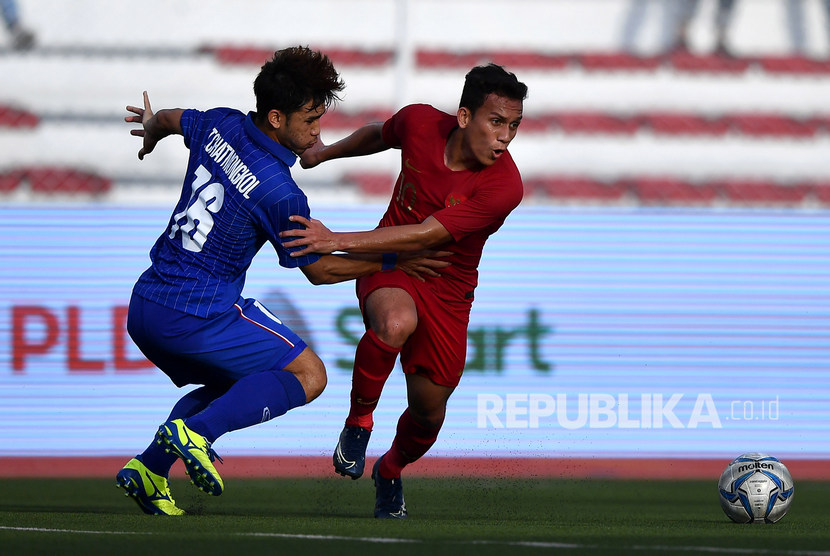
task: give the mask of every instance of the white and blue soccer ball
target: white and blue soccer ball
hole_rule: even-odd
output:
[[[761,453],[747,453],[738,457],[729,464],[721,475],[718,485],[720,502],[723,510],[730,519],[739,523],[775,523],[786,514],[793,499],[794,487],[792,478],[787,468],[777,458]]]

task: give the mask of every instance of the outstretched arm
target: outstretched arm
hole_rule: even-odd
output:
[[[369,155],[387,150],[391,147],[384,142],[382,136],[383,122],[373,122],[358,129],[346,137],[328,146],[319,141],[312,147],[301,154],[300,160],[302,168],[311,168],[325,161],[342,158]]]
[[[134,129],[130,131],[131,135],[143,137],[143,145],[138,154],[139,159],[143,160],[144,156],[152,152],[159,141],[165,137],[172,134],[182,135],[181,118],[184,109],[163,109],[156,113],[153,112],[149,101],[148,93],[144,91],[143,98],[144,107],[127,106],[126,110],[137,115],[124,117],[127,123],[138,123],[142,125],[142,129]]]
[[[285,248],[305,247],[290,254],[294,257],[314,253],[331,253],[341,251],[352,253],[383,253],[415,251],[434,248],[450,242],[453,238],[444,226],[432,215],[419,224],[393,226],[378,228],[370,231],[352,232],[332,232],[317,219],[310,220],[295,214],[288,219],[301,224],[306,228],[282,231],[279,238],[298,238],[283,242]]]
[[[342,254],[340,255],[324,255],[314,263],[300,267],[307,278],[313,285],[332,284],[356,278],[365,275],[384,270],[382,259],[380,255],[364,254]],[[406,253],[397,258],[394,268],[400,270],[424,282],[424,276],[439,277],[438,270],[448,267],[450,262],[439,259],[453,254],[449,252],[424,250],[416,253]]]

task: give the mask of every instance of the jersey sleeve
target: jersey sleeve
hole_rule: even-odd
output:
[[[182,127],[185,146],[189,149],[193,143],[198,144],[199,138],[194,138],[201,126],[199,125],[205,113],[195,109],[187,109],[183,111],[180,122]]]
[[[198,145],[203,143],[217,121],[239,111],[233,109],[220,107],[211,109],[206,111],[201,111],[194,109],[187,109],[182,112],[180,123],[182,128],[185,146],[190,149],[192,145]]]
[[[468,235],[485,230],[491,233],[501,225],[506,217],[519,205],[523,196],[523,188],[520,176],[516,173],[499,173],[481,183],[470,198],[438,211],[432,214],[447,230],[452,236],[455,241],[459,241]]]
[[[419,113],[429,107],[426,105],[415,104],[406,106],[400,110],[385,122],[382,128],[382,138],[385,143],[393,148],[400,148],[403,142],[402,138],[407,136],[407,127],[413,119],[417,119]]]
[[[269,206],[266,211],[262,227],[265,231],[268,240],[273,246],[277,254],[280,266],[287,268],[294,268],[304,266],[316,262],[321,256],[314,254],[291,258],[290,253],[301,249],[301,247],[288,249],[283,246],[284,240],[289,242],[290,238],[280,239],[279,233],[286,230],[303,228],[301,224],[289,221],[289,216],[298,215],[310,219],[310,210],[305,198],[297,195],[290,195]]]

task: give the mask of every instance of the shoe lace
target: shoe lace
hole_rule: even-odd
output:
[[[221,463],[224,464],[223,460],[213,448],[210,442],[207,440],[204,449],[210,461],[213,462],[217,460]]]

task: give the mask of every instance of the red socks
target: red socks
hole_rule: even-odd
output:
[[[377,405],[386,381],[394,368],[400,349],[392,347],[380,340],[371,328],[363,336],[357,346],[352,381],[350,412],[345,422],[346,426],[358,426],[372,431],[373,423],[373,412]],[[401,416],[397,425],[396,435],[391,448],[385,455],[379,467],[379,472],[383,477],[391,479],[400,477],[402,469],[425,454],[435,442],[441,427],[430,429],[417,424],[407,408]]]
[[[346,426],[357,426],[372,430],[373,424],[373,418],[372,414],[378,403],[384,384],[394,368],[400,349],[392,347],[380,340],[370,328],[362,337],[356,349],[352,383],[350,412],[345,422]]]
[[[432,429],[424,427],[416,422],[407,408],[399,419],[396,434],[391,449],[384,455],[378,470],[381,476],[388,479],[400,478],[403,467],[421,458],[430,449],[437,439],[441,426]]]

